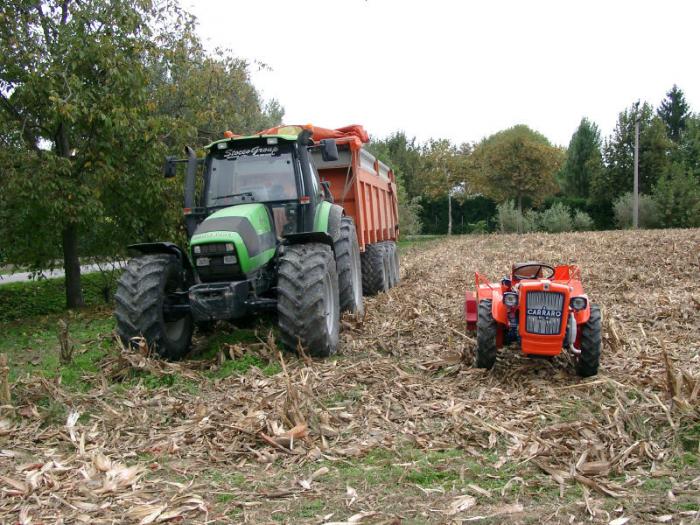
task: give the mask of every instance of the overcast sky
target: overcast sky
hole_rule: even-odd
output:
[[[208,47],[228,47],[237,56],[266,63],[272,71],[253,69],[252,79],[265,98],[277,98],[286,110],[285,123],[309,123],[332,128],[354,123],[363,124],[371,135],[380,137],[400,129],[422,141],[432,137],[445,137],[457,142],[475,141],[521,122],[545,134],[552,142],[566,146],[583,115],[598,123],[604,136],[612,133],[618,113],[638,99],[657,105],[675,82],[683,90],[693,110],[700,111],[700,2],[694,1],[516,1],[310,0],[300,1],[184,0],[184,4],[200,19],[199,32]]]

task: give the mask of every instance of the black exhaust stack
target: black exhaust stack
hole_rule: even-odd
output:
[[[184,192],[185,223],[188,235],[188,237],[192,237],[197,224],[196,217],[192,212],[195,206],[196,175],[198,166],[198,160],[195,152],[191,147],[186,146],[185,150],[187,154],[187,167],[185,179]]]

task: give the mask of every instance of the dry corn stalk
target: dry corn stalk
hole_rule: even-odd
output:
[[[57,335],[60,347],[60,354],[59,356],[61,364],[69,364],[72,360],[74,350],[74,346],[70,339],[68,328],[68,324],[64,319],[58,320],[58,330]]]
[[[11,400],[10,387],[8,359],[6,354],[0,354],[0,404],[5,405],[11,405]]]

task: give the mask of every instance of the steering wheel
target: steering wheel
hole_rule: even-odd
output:
[[[534,262],[514,264],[512,273],[513,277],[518,280],[529,279],[548,279],[552,278],[555,272],[554,267],[544,263]]]

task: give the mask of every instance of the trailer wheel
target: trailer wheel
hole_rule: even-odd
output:
[[[477,335],[477,346],[475,351],[476,357],[475,364],[477,368],[491,369],[494,365],[496,360],[497,352],[496,335],[497,337],[497,324],[492,315],[492,300],[482,300],[478,306]]]
[[[366,246],[365,253],[361,256],[362,274],[362,281],[363,291],[365,295],[374,295],[380,292],[386,291],[389,287],[388,268],[384,247],[380,244],[371,244]]]
[[[390,270],[390,287],[392,288],[398,284],[399,280],[399,273],[398,256],[396,244],[393,242],[386,242],[385,247],[387,254],[388,263]]]
[[[336,352],[339,335],[339,310],[338,277],[336,271],[336,264],[330,247],[319,242],[287,246],[280,260],[278,275],[278,321],[283,345],[288,350],[295,352],[299,343],[314,357],[328,357]]]
[[[117,333],[125,345],[134,345],[133,338],[144,337],[148,345],[154,347],[160,356],[169,359],[178,359],[186,353],[190,346],[194,323],[189,312],[174,311],[171,307],[186,301],[185,296],[176,292],[187,292],[187,286],[182,265],[175,256],[164,254],[138,256],[130,260],[118,282],[115,297],[116,306],[115,311]]]
[[[576,366],[578,375],[582,377],[588,377],[596,375],[598,372],[602,341],[602,318],[600,308],[596,305],[591,304],[589,320],[581,326],[581,332],[580,347],[581,353],[578,358]]]
[[[362,289],[362,275],[359,246],[353,220],[349,217],[343,217],[341,221],[339,238],[334,244],[336,265],[338,277],[339,299],[341,313],[347,311],[361,315],[364,313],[364,307]]]

